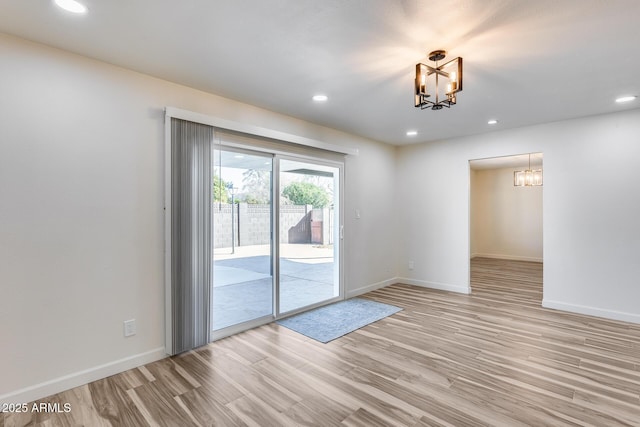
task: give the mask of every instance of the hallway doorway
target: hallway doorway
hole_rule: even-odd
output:
[[[541,181],[543,153],[523,154],[473,160],[469,161],[470,169],[470,210],[469,214],[470,248],[470,290],[474,292],[474,283],[481,283],[483,271],[489,268],[497,271],[492,271],[492,278],[502,270],[508,283],[509,271],[519,266],[542,270],[543,256],[543,189],[542,182],[524,186],[521,171],[532,170],[540,170]],[[539,299],[535,290],[531,295],[538,307],[542,304],[541,285]],[[513,276],[514,291],[517,291],[517,278]],[[484,289],[491,284],[483,283]]]

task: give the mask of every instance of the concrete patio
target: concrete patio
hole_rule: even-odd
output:
[[[272,314],[273,308],[272,269],[269,245],[237,246],[232,254],[230,248],[222,248],[214,250],[213,279],[214,283],[213,294],[213,329],[216,330],[239,323]],[[334,266],[333,247],[310,244],[280,244],[280,312],[286,312],[322,301],[338,295],[334,285]]]

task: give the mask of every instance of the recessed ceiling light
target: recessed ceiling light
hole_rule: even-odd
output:
[[[406,135],[411,137],[413,136],[417,136],[418,132],[414,130],[411,130],[406,132]]]
[[[498,123],[498,121],[494,119],[492,119],[487,122],[490,125],[494,125]]]
[[[54,0],[56,5],[63,9],[73,13],[79,14],[83,14],[87,12],[87,7],[80,3],[74,0]]]
[[[623,96],[616,99],[617,104],[618,103],[623,103],[632,101],[636,99],[638,97],[634,96]]]
[[[312,99],[317,102],[323,102],[328,100],[328,97],[325,95],[317,94],[319,95],[314,95]]]
[[[234,155],[234,158],[239,159],[241,159],[245,157],[242,155]]]

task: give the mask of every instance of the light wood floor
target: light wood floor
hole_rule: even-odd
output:
[[[199,350],[151,364],[44,399],[48,402],[72,403],[70,414],[9,416],[0,420],[0,427],[31,425],[116,425],[137,426],[238,425],[271,426],[304,425],[390,426],[579,425],[640,425],[640,326],[541,309],[542,264],[484,259],[472,261],[472,295],[463,295],[398,284],[367,294],[366,297],[405,308],[398,313],[325,345],[273,323],[211,344]]]

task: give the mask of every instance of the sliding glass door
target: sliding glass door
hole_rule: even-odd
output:
[[[279,163],[279,280],[278,295],[280,313],[287,313],[340,297],[339,232],[340,217],[339,200],[339,167],[282,158]]]
[[[274,277],[272,255],[272,237],[273,221],[272,184],[273,156],[244,151],[214,150],[213,203],[213,260],[212,324],[215,331],[258,319],[273,314]]]
[[[212,314],[212,338],[216,339],[288,314],[341,298],[340,277],[340,186],[341,164],[309,160],[234,147],[219,146],[213,153],[212,217],[213,221]]]

